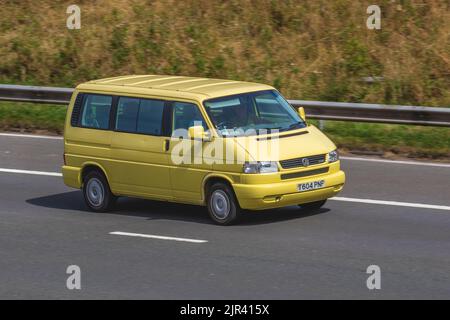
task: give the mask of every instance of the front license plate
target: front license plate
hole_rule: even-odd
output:
[[[315,181],[307,183],[299,184],[298,187],[298,191],[300,192],[309,191],[322,188],[325,187],[325,180],[318,180],[320,181]]]

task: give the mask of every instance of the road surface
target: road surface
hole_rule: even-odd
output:
[[[450,299],[450,165],[426,163],[378,161],[374,159],[344,158],[341,163],[347,175],[347,184],[337,199],[331,200],[318,212],[305,212],[293,207],[246,215],[241,224],[229,227],[216,226],[210,222],[205,208],[136,199],[120,199],[116,210],[111,213],[94,213],[87,211],[80,191],[67,188],[59,175],[63,148],[62,139],[0,134],[0,298],[17,299],[95,299],[116,298],[123,299],[251,299]],[[375,264],[381,268],[381,290],[369,290],[366,285],[367,267]],[[81,290],[68,290],[66,268],[75,264],[81,269]]]

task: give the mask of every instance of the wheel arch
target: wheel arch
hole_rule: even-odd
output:
[[[109,184],[110,184],[110,180],[108,176],[107,172],[103,166],[95,162],[87,162],[85,163],[84,163],[80,171],[80,177],[81,185],[83,185],[85,176],[90,172],[95,171],[100,171],[105,177],[108,183]]]
[[[233,185],[233,181],[227,176],[222,174],[208,174],[204,179],[202,185],[202,201],[205,205],[206,201],[207,190],[213,183],[217,182],[221,182],[226,184],[234,191]]]

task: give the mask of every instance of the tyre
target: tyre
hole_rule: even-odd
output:
[[[235,196],[234,192],[231,187],[224,183],[219,182],[212,185],[208,191],[207,196],[207,205],[209,214],[212,220],[216,223],[220,225],[230,225],[236,223],[239,219],[241,215],[241,209]]]
[[[115,203],[118,198],[112,194],[106,178],[102,172],[96,171],[91,171],[85,176],[82,189],[85,201],[90,210],[97,212],[105,212],[111,209]]]
[[[328,200],[323,200],[319,201],[309,203],[301,204],[300,205],[301,209],[312,210],[317,210],[321,208],[326,202]]]

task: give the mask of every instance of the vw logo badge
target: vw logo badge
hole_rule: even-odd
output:
[[[309,159],[307,158],[303,158],[302,161],[302,165],[306,167],[309,166]]]

